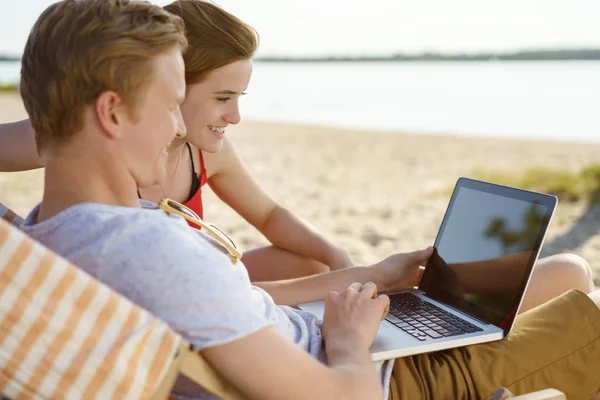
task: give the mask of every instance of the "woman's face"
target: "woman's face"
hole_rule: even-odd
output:
[[[247,88],[252,74],[252,61],[249,59],[237,61],[214,70],[201,82],[187,87],[186,98],[181,106],[181,110],[187,129],[187,135],[185,139],[195,146],[211,153],[217,152],[221,150],[226,132],[226,127],[230,124],[237,124],[241,118],[239,108],[239,98]]]

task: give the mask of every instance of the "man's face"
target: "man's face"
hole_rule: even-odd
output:
[[[126,160],[128,169],[139,187],[145,187],[164,183],[167,178],[166,171],[167,149],[176,136],[180,138],[185,137],[186,131],[179,106],[183,102],[186,88],[185,84],[184,63],[179,49],[175,49],[155,58],[153,62],[153,75],[144,93],[140,99],[135,113],[136,119],[127,121],[125,134],[123,138],[123,155]]]

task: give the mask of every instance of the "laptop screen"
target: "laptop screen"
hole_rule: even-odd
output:
[[[430,297],[448,304],[481,320],[495,325],[508,332],[511,328],[556,204],[555,197],[490,184],[461,178],[456,186],[434,245],[434,253],[428,262],[419,287]]]

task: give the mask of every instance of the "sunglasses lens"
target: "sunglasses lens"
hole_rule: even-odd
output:
[[[194,218],[198,218],[198,216],[191,210],[189,208],[171,200],[167,200],[169,206],[178,211],[185,214],[190,217]]]
[[[237,248],[235,244],[232,239],[231,239],[222,231],[217,227],[216,226],[211,224],[210,227],[214,229],[219,236],[224,240],[228,242],[233,248]]]
[[[208,232],[218,243],[219,247],[223,249],[223,251],[229,254],[234,260],[238,260],[240,256],[235,244],[226,234],[217,227],[211,224],[208,225],[203,223],[202,219],[192,210],[185,206],[179,203],[169,199],[163,199],[161,202],[161,208],[167,212],[175,212],[184,215],[180,215],[190,219],[190,222],[194,223],[200,227],[204,227],[207,228]],[[231,246],[236,251],[234,252],[227,248],[227,245]]]

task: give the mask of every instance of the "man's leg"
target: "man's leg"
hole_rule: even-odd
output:
[[[389,397],[394,400],[416,398],[441,399],[486,399],[499,387],[506,387],[516,395],[532,392],[552,387],[564,392],[569,399],[590,399],[600,391],[600,291],[588,296],[579,291],[571,291],[519,316],[512,332],[507,338],[499,341],[399,359],[395,361]]]

